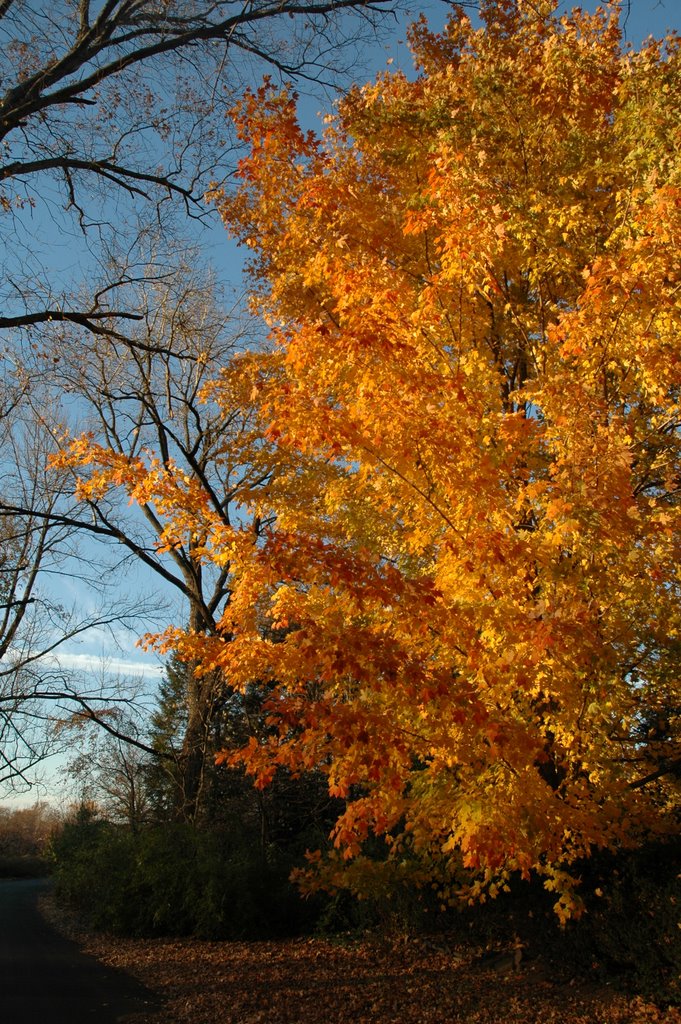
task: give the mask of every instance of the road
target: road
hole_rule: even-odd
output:
[[[63,937],[48,924],[37,909],[37,898],[50,884],[44,880],[0,880],[0,1021],[4,1024],[115,1024],[136,1013],[150,1012],[159,1006],[153,994],[124,972],[109,968],[80,952],[75,943]]]

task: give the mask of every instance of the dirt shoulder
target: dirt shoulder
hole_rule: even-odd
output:
[[[540,959],[526,960],[517,972],[499,973],[478,960],[479,951],[422,940],[392,944],[381,942],[334,942],[318,939],[257,942],[206,942],[195,940],[133,940],[91,935],[50,906],[45,909],[51,920],[77,940],[82,949],[108,965],[123,969],[164,1000],[165,1010],[153,1017],[134,1017],[135,1024],[375,1024],[527,1024],[681,1024],[680,1009],[662,1010],[637,998],[633,1000],[605,986],[578,979],[556,982]]]

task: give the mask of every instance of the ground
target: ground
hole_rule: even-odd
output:
[[[110,966],[123,968],[164,1000],[166,1009],[154,1016],[129,1018],[129,1024],[417,1024],[681,1024],[681,1011],[677,1008],[663,1009],[613,991],[612,987],[577,977],[556,979],[538,954],[525,959],[517,972],[498,973],[481,961],[479,949],[451,946],[441,939],[396,940],[306,939],[260,942],[206,942],[195,940],[136,940],[98,936],[81,930],[72,922],[66,926],[85,950]],[[52,908],[46,911],[65,928],[62,916]]]

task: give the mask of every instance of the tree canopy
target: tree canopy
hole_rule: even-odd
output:
[[[622,47],[616,12],[559,16],[546,0],[485,0],[478,29],[459,8],[439,36],[420,20],[410,32],[419,77],[388,72],[346,96],[319,138],[298,128],[294,95],[265,86],[244,96],[233,117],[251,152],[240,163],[238,191],[214,190],[226,226],[253,252],[254,307],[271,324],[272,352],[237,356],[210,392],[229,412],[237,395],[257,405],[257,436],[248,451],[267,462],[268,482],[255,493],[245,487],[236,499],[267,529],[213,521],[198,479],[164,482],[165,513],[178,531],[203,536],[202,558],[230,563],[234,586],[216,638],[171,629],[164,642],[243,688],[262,682],[273,734],[237,754],[264,785],[278,768],[323,770],[331,793],[346,801],[333,833],[335,849],[314,868],[323,883],[359,886],[380,841],[382,866],[439,885],[443,898],[494,896],[513,873],[543,875],[562,919],[580,911],[571,866],[598,848],[618,849],[677,831],[681,753],[679,738],[680,385],[681,57],[676,36],[630,52]],[[98,485],[113,475],[144,503],[158,491],[158,474],[124,470],[81,440],[70,458],[77,463],[95,462]]]
[[[4,475],[0,495],[0,724],[0,783],[33,785],[32,767],[55,747],[40,731],[51,724],[52,707],[95,708],[90,687],[54,662],[57,650],[75,636],[116,625],[140,631],[152,604],[135,591],[129,604],[119,587],[123,558],[155,573],[154,622],[162,621],[158,589],[183,595],[188,620],[210,632],[229,589],[228,568],[210,569],[193,562],[193,547],[154,545],[162,528],[148,503],[143,510],[119,508],[113,488],[75,509],[71,473],[44,468],[65,435],[92,427],[105,446],[130,459],[137,449],[153,447],[157,462],[189,463],[226,518],[236,466],[219,448],[244,414],[242,407],[212,423],[210,407],[196,408],[201,382],[217,373],[227,350],[241,343],[243,323],[235,296],[224,310],[203,270],[209,260],[200,226],[220,221],[203,197],[212,178],[230,179],[235,163],[234,137],[226,127],[225,113],[247,81],[259,81],[263,68],[323,90],[343,81],[400,8],[390,0],[191,0],[56,0],[52,3],[0,0],[0,213],[5,237],[0,280],[0,338],[4,378],[0,393],[0,451]],[[209,708],[215,704],[207,679],[202,680],[188,728],[186,770],[195,777]],[[76,575],[78,613],[60,607],[49,586],[50,575]],[[93,573],[87,557],[99,541]]]

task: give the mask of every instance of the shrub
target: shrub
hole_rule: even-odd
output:
[[[258,938],[297,934],[309,924],[314,905],[304,903],[288,879],[292,866],[285,856],[272,849],[267,856],[254,855],[252,846],[228,832],[202,833],[187,825],[153,827],[134,834],[122,827],[95,820],[68,823],[53,844],[58,895],[76,907],[95,927],[115,933],[139,936],[194,935],[205,938]]]

